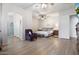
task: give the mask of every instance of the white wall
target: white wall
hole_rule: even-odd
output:
[[[1,27],[1,23],[2,13],[2,4],[0,2],[0,31],[2,31]],[[2,32],[0,32],[0,43],[1,45],[2,36]]]
[[[2,4],[0,2],[0,31],[1,29],[1,22],[2,10]]]
[[[5,4],[2,4],[2,19],[1,20],[2,32],[3,44],[3,45],[7,45],[7,38],[8,40],[7,33],[7,18],[8,20],[7,10],[8,10]]]
[[[60,20],[59,24],[60,22],[59,27],[59,38],[65,38],[69,39],[69,16],[68,15],[64,15],[63,16],[62,15]]]
[[[39,23],[39,19],[32,17],[32,29],[34,32],[38,30],[40,22]]]
[[[75,15],[71,15],[70,18],[70,37],[72,37],[77,38],[76,31],[76,25],[78,22],[78,17]]]
[[[45,28],[52,28],[57,29],[59,28],[55,25],[59,25],[59,14],[57,13],[51,13],[47,14],[47,19],[43,20],[41,20],[40,27]]]
[[[0,2],[0,20],[1,20],[2,8],[2,4]]]
[[[60,27],[56,25],[59,25],[59,14],[57,13],[48,13],[47,15],[47,19],[41,20],[40,21],[39,16],[34,16],[33,14],[32,21],[32,28],[35,32],[36,31],[40,28],[54,28],[54,30],[58,30],[59,28]]]
[[[32,10],[31,9],[27,9],[25,12],[26,15],[25,16],[23,22],[23,39],[25,39],[25,29],[32,29]]]
[[[70,10],[66,10],[59,12],[60,17],[59,15],[60,19],[59,22],[60,20],[59,25],[59,38],[64,38],[69,39],[70,37],[70,15],[71,15],[75,14],[75,10],[73,9],[68,9]]]

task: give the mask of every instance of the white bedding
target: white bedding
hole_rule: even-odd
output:
[[[53,33],[53,29],[52,31],[38,31],[35,33],[42,35],[44,35],[46,37],[52,34]]]

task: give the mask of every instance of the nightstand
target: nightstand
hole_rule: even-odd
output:
[[[59,30],[58,32],[58,30],[54,30],[53,35],[55,36],[53,37],[58,37]]]

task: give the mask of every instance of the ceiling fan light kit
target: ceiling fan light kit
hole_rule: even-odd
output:
[[[37,4],[33,4],[35,5],[33,6],[35,10],[39,11],[38,12],[38,15],[40,19],[41,20],[45,20],[47,18],[47,14],[46,16],[45,11],[49,9],[48,7],[53,6],[55,4],[53,3],[35,3]]]

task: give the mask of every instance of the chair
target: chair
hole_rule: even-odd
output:
[[[36,33],[32,33],[34,32],[30,29],[25,29],[25,40],[33,41],[37,39],[37,34]]]

